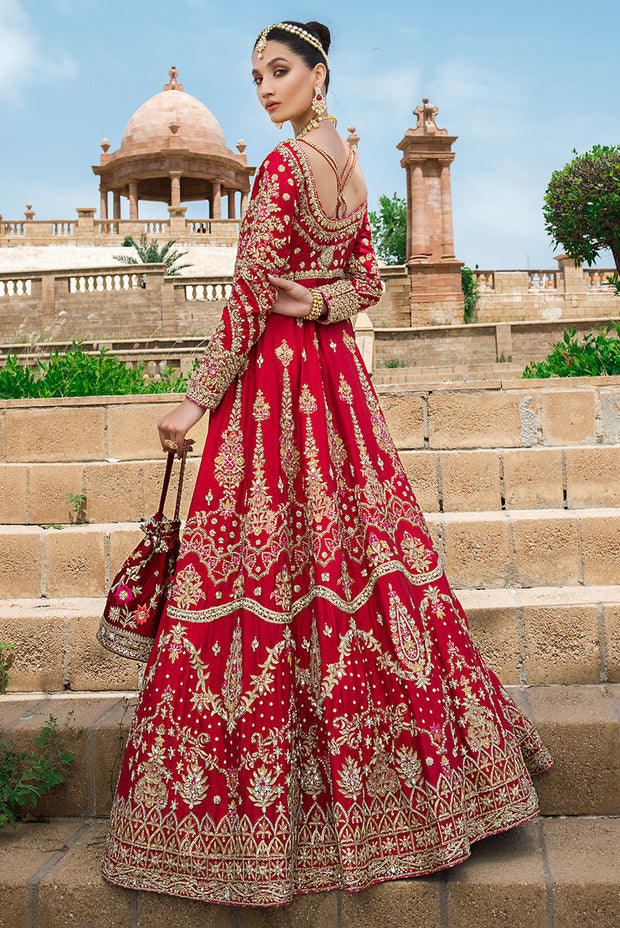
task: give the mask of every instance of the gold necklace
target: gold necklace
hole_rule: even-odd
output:
[[[317,117],[313,117],[300,131],[295,137],[297,139],[301,138],[313,129],[317,127],[322,120],[329,119],[333,121],[335,128],[337,125],[337,118],[331,115],[324,115]]]

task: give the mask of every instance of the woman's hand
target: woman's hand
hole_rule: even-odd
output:
[[[302,317],[308,314],[312,305],[312,296],[310,289],[292,280],[275,276],[268,274],[268,280],[278,288],[278,296],[272,307],[271,312],[294,317]]]
[[[190,453],[193,449],[194,438],[185,438],[186,432],[201,419],[206,410],[186,397],[179,405],[164,416],[157,424],[163,451],[169,452],[164,443],[168,439],[177,443],[179,450],[177,456],[180,457],[184,445]]]

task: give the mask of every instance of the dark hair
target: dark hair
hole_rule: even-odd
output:
[[[330,72],[322,55],[313,45],[301,37],[280,28],[274,28],[268,32],[267,40],[275,39],[285,45],[292,51],[303,59],[311,70],[318,63],[325,64],[327,71],[325,81],[325,91],[327,92],[329,84]],[[324,24],[314,21],[306,23],[282,20],[285,24],[301,27],[316,37],[327,55],[330,47],[331,37],[329,28]],[[258,41],[258,37],[253,47],[255,48]]]

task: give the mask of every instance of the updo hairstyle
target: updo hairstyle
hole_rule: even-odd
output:
[[[274,28],[268,32],[267,40],[276,40],[287,46],[291,51],[303,59],[311,70],[318,62],[326,65],[325,92],[328,90],[330,74],[329,70],[321,53],[310,43],[303,38],[280,28]],[[331,37],[329,28],[324,24],[314,21],[304,23],[293,21],[280,20],[290,25],[294,25],[302,28],[315,36],[320,42],[327,56],[330,47]],[[255,48],[258,41],[258,37],[254,46]]]

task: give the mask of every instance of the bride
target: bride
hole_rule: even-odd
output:
[[[157,423],[163,448],[192,447],[188,432],[209,409],[210,423],[170,594],[146,668],[112,810],[102,874],[117,885],[233,905],[281,906],[298,893],[336,889],[357,891],[379,881],[412,877],[453,866],[469,857],[472,842],[532,819],[540,812],[531,777],[554,763],[534,727],[484,662],[471,637],[465,613],[449,584],[355,342],[351,316],[378,301],[383,288],[371,240],[365,179],[358,161],[327,112],[329,29],[320,23],[285,22],[264,28],[252,49],[252,72],[259,102],[276,125],[289,121],[295,135],[273,147],[258,169],[240,235],[231,296],[182,402]]]

